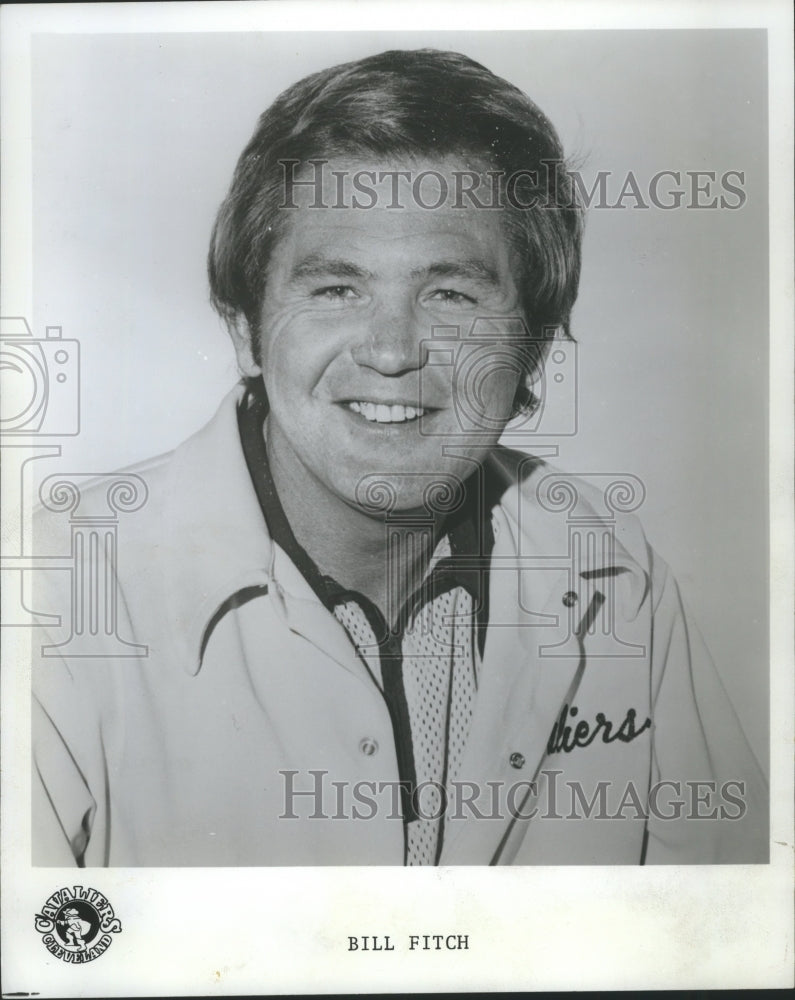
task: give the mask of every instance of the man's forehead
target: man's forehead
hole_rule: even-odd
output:
[[[421,280],[428,278],[462,278],[479,284],[496,286],[505,280],[514,263],[512,251],[496,221],[469,223],[461,217],[445,220],[440,212],[412,218],[394,213],[363,213],[352,209],[335,212],[331,210],[312,211],[304,209],[295,212],[282,236],[279,251],[271,256],[271,268],[276,268],[293,283],[330,276],[343,281],[347,279],[394,278]]]

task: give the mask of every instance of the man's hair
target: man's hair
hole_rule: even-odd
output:
[[[521,260],[520,288],[524,318],[530,334],[540,344],[539,363],[545,352],[550,329],[559,328],[569,337],[569,319],[579,284],[582,213],[557,133],[540,109],[516,87],[460,53],[426,50],[390,51],[314,73],[285,90],[260,117],[255,132],[240,157],[228,193],[219,210],[213,229],[208,261],[212,305],[228,323],[244,316],[252,333],[257,332],[269,258],[290,212],[285,209],[285,162],[339,157],[401,163],[408,159],[456,159],[475,171],[496,171],[503,195],[510,180],[512,195],[505,210],[506,232]],[[253,353],[259,364],[259,346],[254,335]]]

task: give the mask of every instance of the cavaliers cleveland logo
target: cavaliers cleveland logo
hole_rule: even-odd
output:
[[[84,963],[94,960],[105,952],[112,942],[111,934],[121,932],[121,923],[114,915],[113,909],[105,897],[94,889],[75,886],[57,890],[48,899],[35,919],[36,930],[43,935],[43,943],[53,955],[69,963]]]

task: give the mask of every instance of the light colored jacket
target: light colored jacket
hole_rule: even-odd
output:
[[[209,424],[172,453],[70,493],[59,476],[44,485],[46,508],[37,515],[33,541],[54,568],[37,571],[36,611],[61,617],[61,626],[34,634],[34,865],[234,865],[403,864],[403,824],[396,811],[397,758],[388,707],[343,629],[266,531],[237,432],[235,389]],[[608,864],[757,862],[767,860],[767,792],[764,779],[669,570],[648,545],[636,517],[623,511],[638,502],[632,477],[593,484],[554,472],[537,460],[498,448],[491,460],[506,486],[491,516],[496,541],[491,559],[489,624],[470,735],[459,775],[465,801],[446,813],[442,864]]]

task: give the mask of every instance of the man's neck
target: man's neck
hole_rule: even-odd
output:
[[[343,587],[363,594],[380,609],[387,622],[394,623],[405,602],[421,582],[443,529],[443,518],[439,517],[436,522],[429,521],[427,512],[423,511],[420,529],[408,511],[404,517],[389,522],[366,513],[333,494],[299,462],[282,460],[282,451],[267,434],[270,470],[279,499],[294,536],[322,574],[330,576]]]

